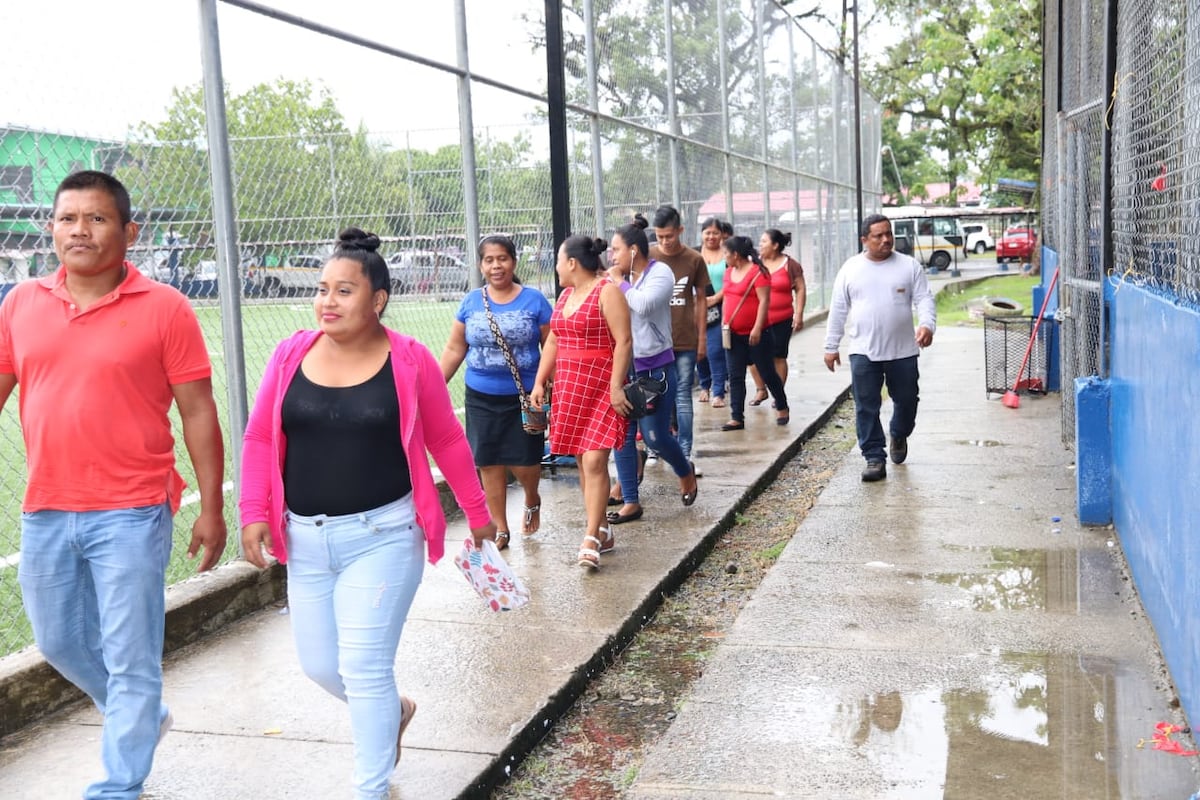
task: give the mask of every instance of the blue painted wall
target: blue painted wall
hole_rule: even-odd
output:
[[[1188,718],[1200,722],[1200,312],[1146,288],[1121,283],[1111,295],[1111,404],[1114,522],[1142,602],[1151,619]]]

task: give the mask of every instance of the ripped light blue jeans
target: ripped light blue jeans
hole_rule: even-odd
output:
[[[411,495],[367,512],[337,516],[303,516],[287,513],[288,561],[288,596],[293,633],[301,666],[307,676],[349,706],[354,747],[354,800],[379,800],[388,796],[388,779],[394,768],[397,735],[402,716],[393,668],[402,628],[423,574],[425,548],[423,532],[416,525]]]

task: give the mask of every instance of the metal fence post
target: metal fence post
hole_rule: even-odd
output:
[[[763,228],[770,227],[770,168],[766,165],[769,161],[769,155],[767,128],[768,124],[766,78],[765,6],[768,0],[760,0],[755,5],[755,38],[756,42],[759,116],[760,132],[760,152],[763,163],[762,175],[763,215],[761,223]]]
[[[209,159],[211,176],[215,239],[219,274],[219,297],[229,413],[228,430],[235,485],[240,478],[240,446],[245,429],[248,412],[241,310],[242,282],[237,237],[221,62],[216,0],[199,0],[201,50]]]
[[[734,216],[733,202],[734,184],[729,129],[730,124],[729,93],[722,90],[720,97],[721,107],[723,160],[725,172],[724,181],[727,220],[732,224]],[[720,87],[728,87],[728,56],[726,26],[726,13],[725,0],[717,0],[718,29],[718,62]]]
[[[596,42],[594,8],[592,0],[584,0],[583,5],[585,32],[585,56],[587,64],[588,99],[589,109],[593,112],[590,116],[589,122],[591,134],[591,154],[596,234],[601,237],[606,229],[603,183],[603,160],[601,150],[601,136],[599,118],[595,112],[599,112],[598,76],[596,65]]]
[[[677,209],[682,208],[679,174],[679,145],[678,138],[680,131],[676,93],[676,82],[673,35],[672,0],[663,0],[664,16],[665,47],[667,79],[667,109],[669,136],[669,172],[671,183],[671,193],[672,205]]]
[[[457,63],[462,72],[457,78],[460,140],[463,163],[462,172],[464,196],[464,215],[466,242],[464,258],[469,264],[474,261],[473,251],[480,241],[479,207],[477,189],[477,178],[468,45],[465,0],[455,0],[455,32],[457,56]],[[479,287],[482,283],[482,274],[477,270],[469,270],[470,285]]]
[[[549,135],[551,194],[551,211],[555,249],[565,240],[570,230],[570,203],[569,168],[566,117],[566,93],[563,48],[562,0],[545,0],[547,79],[547,104]],[[556,273],[555,282],[557,296],[558,282]]]

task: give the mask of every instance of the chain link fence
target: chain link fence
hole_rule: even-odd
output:
[[[1122,6],[1118,21],[1118,54],[1117,81],[1112,104],[1113,148],[1113,234],[1114,256],[1110,280],[1151,286],[1195,306],[1200,306],[1200,218],[1196,213],[1200,199],[1200,151],[1196,146],[1200,132],[1200,96],[1195,79],[1200,62],[1200,29],[1196,28],[1200,4],[1188,2],[1184,14],[1178,3],[1140,1]]]
[[[42,71],[16,89],[18,107],[44,107],[46,96],[90,110],[65,123],[11,122],[0,126],[0,293],[21,279],[50,273],[58,267],[46,226],[56,184],[81,167],[112,172],[129,186],[141,232],[128,257],[148,277],[173,284],[193,300],[214,363],[214,391],[226,420],[231,396],[252,398],[268,357],[280,339],[315,324],[311,301],[318,273],[341,229],[351,224],[380,234],[394,290],[385,320],[441,353],[460,297],[479,278],[470,231],[508,233],[518,245],[520,279],[553,297],[555,288],[547,118],[544,2],[466,2],[471,124],[465,138],[455,55],[455,4],[426,4],[418,25],[409,12],[351,0],[330,9],[315,3],[306,18],[244,0],[224,0],[218,5],[237,248],[238,285],[227,287],[219,273],[198,29],[190,16],[167,37],[142,38],[141,61],[181,77],[150,113],[127,96],[110,108],[92,107],[86,85]],[[615,227],[666,202],[681,209],[687,242],[698,245],[701,219],[718,215],[752,238],[771,225],[794,233],[793,252],[807,268],[810,307],[823,307],[836,267],[857,250],[853,86],[848,77],[775,3],[752,0],[666,0],[653,6],[621,0],[575,0],[564,4],[572,229],[609,237]],[[0,657],[31,642],[16,582],[24,457],[14,398],[0,419]],[[863,95],[866,207],[879,206],[880,107]],[[232,375],[222,333],[221,298],[235,296],[242,320],[245,373]],[[169,580],[183,580],[195,569],[182,553],[199,504],[191,495],[178,516]],[[234,480],[228,481],[226,511],[231,537],[225,560],[237,557]],[[37,54],[17,47],[0,54],[6,75]],[[151,0],[132,0],[127,17],[155,19],[161,8]],[[176,420],[177,458],[185,479],[194,484]],[[336,20],[371,19],[370,29],[338,30]],[[450,387],[461,402],[461,375]]]
[[[1047,5],[1045,41],[1046,85],[1043,220],[1042,243],[1060,253],[1059,319],[1061,335],[1062,440],[1070,446],[1074,441],[1075,417],[1073,383],[1075,377],[1101,374],[1103,337],[1102,192],[1103,169],[1105,20],[1103,3],[1096,0],[1051,0]],[[1055,20],[1062,29],[1061,37],[1055,27]]]
[[[1194,145],[1200,132],[1200,95],[1189,78],[1198,69],[1200,34],[1195,24],[1200,5],[1141,0],[1119,3],[1113,32],[1116,60],[1111,93],[1106,87],[1105,53],[1110,42],[1104,3],[1094,0],[1049,0],[1046,7],[1046,119],[1055,121],[1045,129],[1043,241],[1061,255],[1060,321],[1062,333],[1063,441],[1073,445],[1075,419],[1072,386],[1075,377],[1107,374],[1107,339],[1104,298],[1105,282],[1116,292],[1125,284],[1145,285],[1193,306],[1200,305],[1200,223],[1195,213],[1200,195],[1200,162]],[[1110,180],[1112,263],[1103,263],[1104,227],[1103,184]],[[1102,159],[1105,135],[1111,136],[1111,165],[1107,174]]]

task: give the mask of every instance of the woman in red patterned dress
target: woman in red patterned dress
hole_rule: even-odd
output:
[[[561,285],[566,287],[559,298],[550,323],[550,333],[544,345],[530,401],[536,407],[542,404],[547,382],[555,380],[549,431],[551,453],[576,456],[588,525],[578,556],[579,565],[593,569],[600,567],[600,554],[612,550],[615,539],[605,523],[606,502],[611,488],[608,467],[610,451],[625,441],[628,405],[623,389],[633,352],[629,309],[621,290],[607,279],[602,261],[608,242],[577,234],[566,239],[559,250],[556,271]]]

